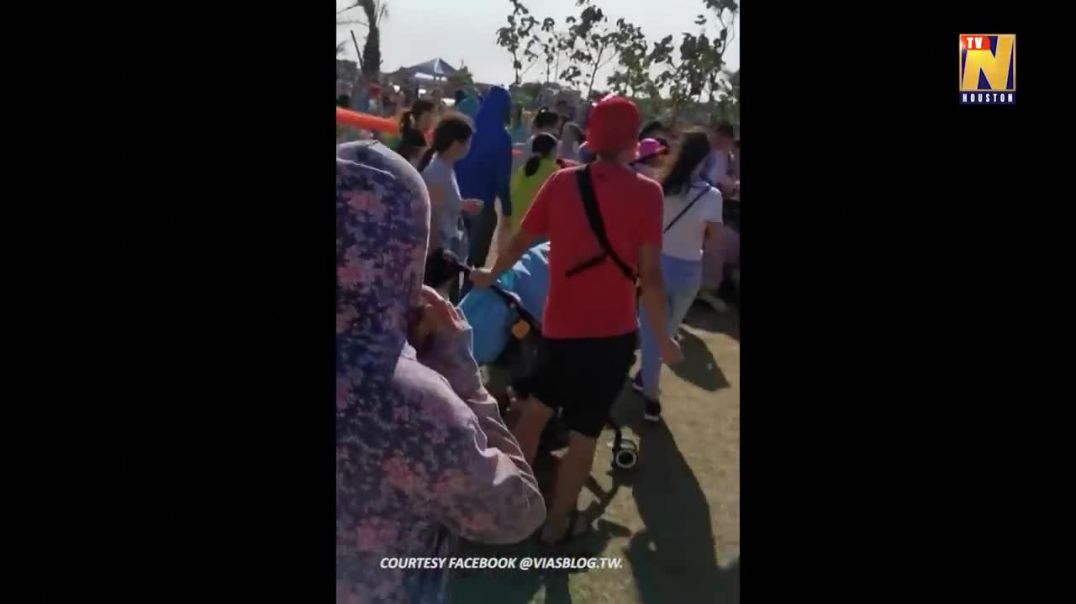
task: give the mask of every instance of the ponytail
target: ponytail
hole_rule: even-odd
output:
[[[537,171],[543,158],[538,155],[532,155],[527,161],[524,166],[524,174],[528,177],[533,176]]]
[[[529,177],[534,175],[537,171],[542,160],[551,157],[556,149],[557,143],[556,138],[549,134],[543,133],[534,137],[531,146],[531,150],[533,154],[527,161],[524,166],[524,174]]]
[[[413,128],[414,119],[412,110],[408,109],[403,112],[400,119],[400,131],[403,132]]]
[[[410,109],[404,111],[401,117],[400,124],[400,128],[401,132],[414,128],[416,119],[424,114],[435,110],[436,106],[432,101],[428,99],[421,98],[415,100],[411,105]]]
[[[469,119],[461,114],[451,113],[443,116],[435,128],[432,144],[427,147],[416,167],[419,172],[423,171],[429,164],[435,154],[445,152],[456,142],[467,142],[471,137],[474,130]]]
[[[432,159],[436,151],[433,146],[427,147],[420,160],[416,167],[416,168],[420,173],[428,166]]]

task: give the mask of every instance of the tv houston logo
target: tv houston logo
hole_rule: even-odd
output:
[[[1016,96],[1016,34],[960,34],[959,85],[961,104],[1014,104]]]

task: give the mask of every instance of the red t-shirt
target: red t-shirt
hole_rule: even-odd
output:
[[[540,188],[521,223],[521,228],[534,235],[547,236],[550,242],[549,262],[550,284],[542,321],[543,335],[553,338],[586,338],[619,336],[636,330],[635,286],[623,274],[611,258],[569,278],[566,271],[602,252],[589,226],[578,190],[577,173],[582,167],[557,171]],[[619,257],[637,271],[640,247],[651,244],[660,249],[662,242],[662,190],[658,184],[619,164],[596,162],[590,168],[595,193],[610,244]]]

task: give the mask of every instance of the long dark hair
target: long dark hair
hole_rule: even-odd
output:
[[[550,154],[554,151],[557,145],[557,139],[551,135],[546,133],[542,133],[534,137],[531,148],[534,155],[528,159],[524,166],[524,174],[529,177],[534,175],[537,171],[540,165],[542,159],[548,158]]]
[[[434,154],[446,152],[452,144],[458,142],[462,143],[468,141],[474,133],[474,128],[470,119],[459,113],[451,112],[442,116],[434,130],[433,141],[423,155],[417,167],[420,172],[428,166]]]
[[[556,127],[559,123],[562,116],[552,111],[547,107],[541,107],[535,115],[532,122],[532,128],[536,130],[546,128]]]
[[[664,126],[659,120],[653,120],[645,125],[640,132],[639,139],[641,141],[646,138],[659,138],[652,135],[656,132],[662,132],[666,130]]]
[[[403,112],[400,121],[400,142],[396,151],[409,161],[413,161],[415,155],[426,146],[425,134],[417,131],[415,126],[419,118],[426,113],[434,110],[435,106],[432,101],[425,99],[418,99],[412,104],[411,109]]]
[[[435,109],[435,103],[431,100],[423,98],[415,100],[412,104],[410,109],[403,112],[400,122],[400,128],[401,132],[408,130],[414,129],[417,122],[422,115]]]
[[[704,161],[711,151],[709,137],[705,131],[698,129],[693,129],[684,134],[667,171],[661,179],[663,190],[667,195],[679,193],[691,185],[690,179],[693,172]]]

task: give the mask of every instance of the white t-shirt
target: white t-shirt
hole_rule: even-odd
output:
[[[722,197],[720,192],[715,188],[703,183],[697,183],[684,193],[666,196],[663,205],[663,231],[678,216],[691,201],[698,198],[688,211],[676,221],[673,225],[663,236],[662,254],[676,258],[691,261],[701,261],[703,254],[704,235],[707,223],[722,223]]]

